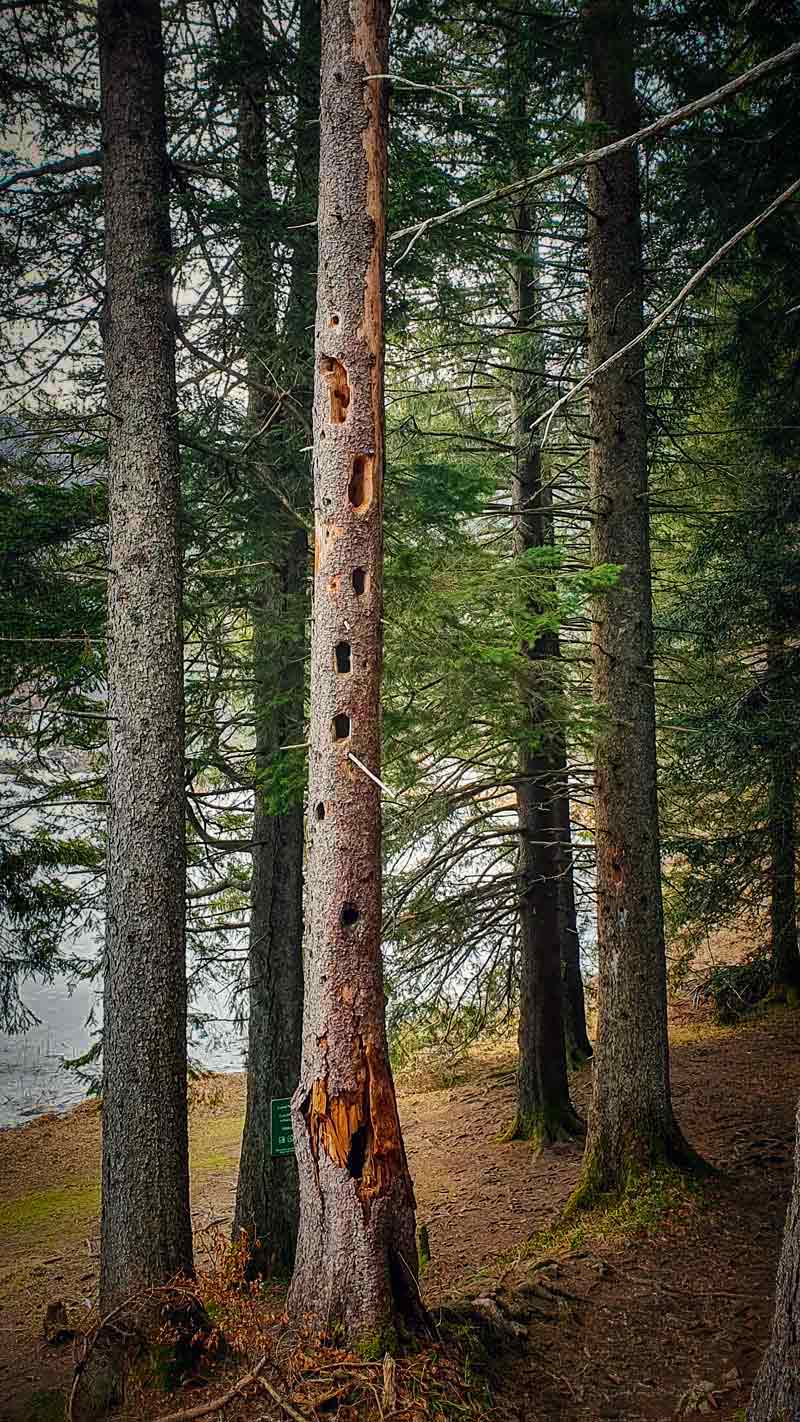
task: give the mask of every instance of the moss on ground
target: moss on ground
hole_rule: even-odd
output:
[[[585,1128],[574,1110],[565,1108],[561,1110],[541,1111],[528,1114],[517,1113],[508,1127],[497,1139],[500,1144],[518,1140],[528,1141],[535,1154],[558,1142],[567,1142],[582,1138],[585,1133]]]
[[[600,1196],[594,1206],[579,1213],[567,1209],[553,1224],[535,1235],[526,1245],[525,1255],[535,1257],[581,1248],[590,1243],[616,1244],[631,1237],[655,1233],[670,1219],[678,1216],[685,1218],[702,1207],[703,1195],[702,1179],[689,1175],[671,1166],[666,1166],[643,1173],[621,1196]]]
[[[98,1212],[100,1205],[100,1181],[90,1181],[67,1187],[57,1187],[31,1192],[0,1204],[0,1234],[7,1240],[33,1232],[39,1240],[44,1240],[68,1227],[70,1233],[75,1232],[75,1225],[81,1227]]]
[[[26,1414],[27,1422],[64,1422],[66,1414],[64,1391],[60,1389],[38,1389],[30,1397]]]
[[[208,1173],[235,1167],[239,1159],[244,1119],[243,1114],[237,1111],[235,1115],[222,1114],[193,1124],[190,1130],[190,1168],[193,1173]]]
[[[26,1192],[0,1202],[0,1236],[6,1245],[5,1258],[11,1264],[13,1257],[34,1249],[38,1252],[55,1244],[66,1245],[85,1234],[89,1223],[98,1215],[100,1208],[99,1160],[87,1162],[86,1174],[68,1184]],[[206,1175],[236,1169],[240,1152],[243,1117],[237,1105],[236,1113],[215,1115],[192,1124],[190,1158],[193,1184]]]
[[[354,1353],[364,1362],[380,1362],[387,1353],[392,1356],[396,1356],[399,1350],[399,1342],[396,1328],[390,1321],[381,1328],[362,1332],[352,1345]]]

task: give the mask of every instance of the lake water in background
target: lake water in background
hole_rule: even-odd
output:
[[[86,1098],[86,1086],[62,1062],[84,1055],[92,1044],[91,1028],[86,1025],[93,1006],[99,1021],[99,996],[94,985],[80,983],[71,993],[66,980],[57,980],[51,984],[25,984],[22,998],[41,1023],[24,1033],[11,1036],[0,1032],[0,1127],[14,1126],[48,1112],[62,1113]],[[231,1030],[221,1034],[222,1041],[194,1043],[190,1049],[190,1056],[212,1071],[229,1072],[243,1070],[244,1041]],[[206,998],[197,1005],[203,1009],[223,1015],[222,1005]]]

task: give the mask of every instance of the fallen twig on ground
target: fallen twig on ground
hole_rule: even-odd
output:
[[[195,1407],[168,1414],[159,1420],[159,1422],[191,1422],[221,1409],[245,1391],[254,1382],[265,1383],[260,1374],[269,1359],[265,1353],[253,1369],[223,1394]],[[306,1418],[301,1422],[307,1422]]]

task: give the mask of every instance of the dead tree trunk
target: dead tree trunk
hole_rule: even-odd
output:
[[[241,253],[249,377],[248,422],[253,428],[253,516],[251,532],[259,560],[268,565],[252,606],[257,781],[254,806],[249,946],[249,1004],[247,1102],[233,1229],[234,1239],[245,1233],[250,1244],[249,1274],[290,1273],[294,1262],[298,1215],[297,1167],[293,1154],[272,1154],[272,1100],[292,1096],[299,1078],[302,1029],[303,974],[302,959],[304,834],[302,805],[271,806],[265,783],[285,747],[303,741],[307,537],[303,526],[287,526],[286,510],[270,492],[270,470],[260,477],[271,456],[258,434],[269,423],[272,441],[285,434],[279,453],[299,467],[277,470],[278,479],[288,475],[305,512],[310,501],[305,490],[306,455],[282,448],[292,438],[288,421],[276,414],[262,391],[264,367],[276,369],[277,309],[274,286],[274,240],[263,209],[269,197],[268,139],[265,112],[268,65],[260,0],[240,0],[237,19],[241,72],[239,96],[239,189],[242,212]],[[302,207],[310,177],[305,156],[309,145],[316,147],[316,80],[319,17],[316,0],[304,0],[299,12],[296,202]],[[313,313],[314,269],[309,261],[301,271],[295,263],[284,337],[286,385],[294,385],[300,375],[293,362]]]
[[[573,1202],[585,1204],[601,1193],[627,1190],[641,1173],[668,1162],[685,1163],[689,1153],[673,1117],[670,1092],[666,1003],[666,971],[661,892],[657,791],[645,389],[640,350],[599,375],[590,388],[589,467],[593,511],[592,556],[594,563],[621,565],[619,584],[594,606],[592,642],[595,700],[605,720],[596,742],[594,799],[596,836],[599,991],[593,1091],[583,1175]],[[637,157],[630,149],[588,169],[589,245],[589,365],[594,368],[643,328],[643,278]],[[583,13],[589,59],[585,116],[611,136],[622,136],[637,128],[632,42],[633,12],[631,0],[588,0]]]
[[[103,1146],[100,1299],[102,1313],[141,1286],[159,1284],[192,1267],[187,1138],[183,657],[179,523],[180,504],[168,174],[164,109],[164,68],[159,0],[100,0],[98,8],[107,298],[102,323],[110,420],[108,441],[110,529],[109,626],[110,755],[104,1015]]]
[[[797,1341],[800,1328],[800,1105],[796,1119],[794,1179],[789,1201],[777,1274],[775,1306],[770,1340],[754,1384],[747,1416],[749,1422],[797,1422],[800,1417],[800,1365],[798,1361]]]
[[[366,76],[386,73],[388,60],[388,6],[385,0],[328,0],[322,18],[319,245],[314,436],[316,540],[311,672],[308,899],[303,1052],[300,1085],[293,1101],[293,1123],[300,1178],[300,1228],[289,1305],[292,1316],[322,1333],[338,1335],[371,1352],[391,1345],[398,1327],[420,1322],[413,1192],[402,1139],[386,1042],[381,947],[381,803],[374,777],[380,775],[380,711],[384,433],[384,292],[387,105],[385,83]]]

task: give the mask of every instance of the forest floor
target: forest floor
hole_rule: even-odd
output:
[[[485,1045],[470,1053],[456,1082],[422,1091],[413,1076],[398,1095],[421,1221],[428,1224],[432,1256],[422,1287],[432,1309],[445,1300],[520,1287],[534,1279],[555,1291],[556,1313],[530,1321],[525,1347],[502,1363],[492,1416],[531,1419],[656,1419],[712,1413],[722,1418],[740,1417],[769,1330],[776,1263],[792,1172],[794,1114],[800,1085],[800,1013],[775,1007],[734,1028],[720,1028],[688,1009],[673,1009],[671,1031],[675,1110],[686,1136],[720,1173],[692,1192],[660,1181],[634,1206],[551,1230],[579,1174],[580,1147],[567,1144],[535,1158],[525,1143],[497,1141],[513,1110],[513,1043]],[[49,1346],[41,1338],[45,1306],[60,1298],[74,1321],[89,1317],[97,1280],[100,1124],[96,1107],[89,1103],[62,1117],[49,1116],[0,1133],[0,1418],[48,1422],[64,1415],[57,1397],[72,1372],[72,1348]],[[192,1182],[198,1265],[202,1268],[206,1241],[226,1227],[231,1217],[244,1103],[243,1077],[218,1077],[196,1091],[191,1111]],[[574,1098],[583,1111],[588,1103],[589,1071],[573,1077]],[[273,1415],[240,1401],[223,1414],[228,1419]],[[188,1405],[172,1398],[161,1411]]]

